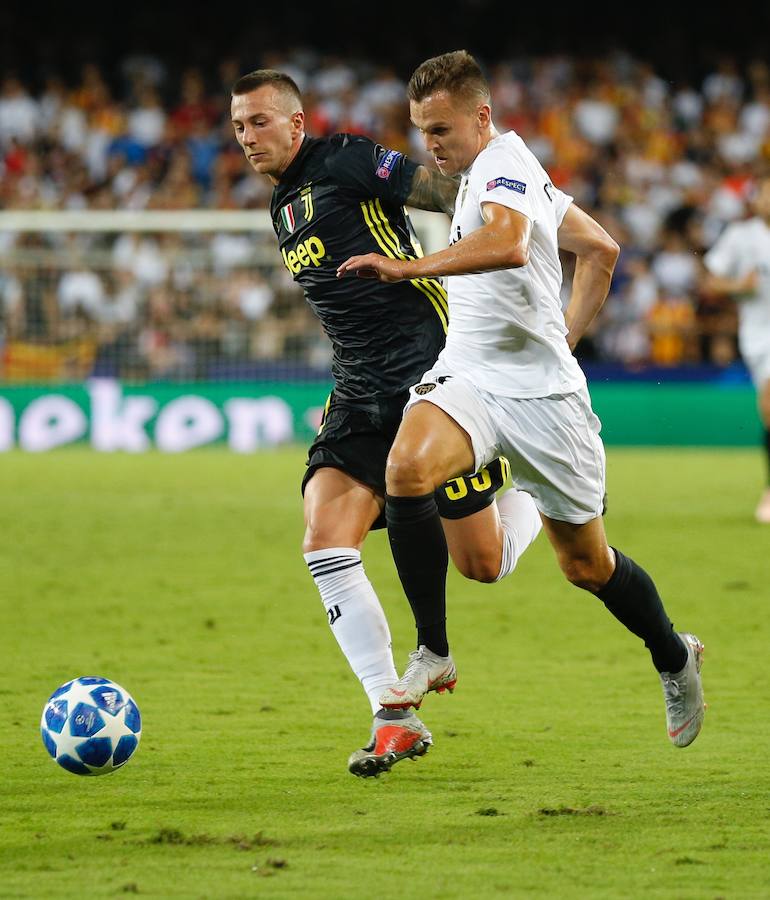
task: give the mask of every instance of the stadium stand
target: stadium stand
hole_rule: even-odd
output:
[[[585,60],[558,55],[502,60],[490,65],[496,126],[520,132],[555,180],[615,236],[623,249],[607,306],[578,352],[584,360],[614,363],[625,368],[703,364],[726,369],[737,359],[733,305],[701,292],[699,254],[730,221],[745,215],[753,177],[770,159],[770,67],[762,60],[740,67],[727,58],[697,82],[667,82],[649,65],[621,52],[605,57]],[[267,360],[288,360],[298,367],[325,367],[329,352],[314,320],[278,260],[269,233],[124,233],[76,234],[0,231],[0,335],[4,381],[55,381],[101,374],[141,380],[252,377]],[[38,84],[8,72],[0,84],[0,210],[259,210],[268,206],[271,186],[249,171],[232,136],[228,113],[229,86],[242,71],[234,59],[224,59],[213,72],[192,67],[177,74],[152,55],[122,58],[110,71],[88,62],[69,81],[53,72]],[[367,133],[389,146],[422,159],[421,141],[409,122],[402,81],[391,67],[297,51],[261,60],[293,75],[305,93],[309,133],[317,135],[343,131]]]

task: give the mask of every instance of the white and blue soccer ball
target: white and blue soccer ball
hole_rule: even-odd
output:
[[[136,703],[125,689],[108,679],[99,677],[79,677],[64,684],[52,694],[44,708],[41,720],[42,739],[47,751],[62,768],[77,775],[99,775],[108,774],[124,765],[136,751],[141,735],[141,717]]]

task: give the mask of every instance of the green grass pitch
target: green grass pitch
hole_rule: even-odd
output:
[[[763,479],[758,452],[612,450],[609,455],[609,539],[651,571],[677,627],[694,630],[706,643],[704,682],[709,709],[699,741],[683,752],[667,743],[660,686],[644,648],[606,613],[600,602],[563,582],[543,536],[501,585],[474,585],[451,572],[449,584],[450,637],[461,678],[454,696],[430,696],[421,709],[436,741],[429,755],[375,780],[358,780],[346,773],[346,756],[369,737],[369,705],[339,652],[301,558],[300,449],[239,458],[217,450],[178,456],[108,456],[77,449],[42,455],[4,454],[0,473],[0,898],[146,897],[165,898],[551,897],[736,898],[770,896],[770,724],[768,720],[770,529],[753,524],[752,511]],[[104,674],[129,688],[141,708],[144,732],[139,751],[123,770],[107,778],[81,779],[57,768],[44,751],[38,731],[39,714],[49,693],[68,678]],[[383,533],[367,542],[364,559],[391,621],[397,661],[402,666],[414,634]]]

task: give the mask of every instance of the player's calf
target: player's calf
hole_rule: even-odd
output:
[[[684,641],[674,630],[654,583],[646,571],[631,559],[617,550],[613,550],[617,562],[609,580],[601,589],[594,592],[611,614],[629,630],[643,640],[651,655],[653,663],[658,672],[679,672],[686,663],[688,652]]]
[[[464,518],[450,519],[443,517],[444,512],[439,504],[451,557],[458,570],[467,578],[485,583],[491,583],[501,580],[514,571],[520,558],[540,532],[542,525],[539,513],[531,496],[515,489],[511,489],[496,498],[489,496],[488,506]],[[478,478],[479,473],[461,480],[467,482]],[[436,492],[437,496],[446,489],[446,485]]]
[[[502,552],[500,547],[498,543],[485,547],[481,553],[468,554],[456,561],[453,554],[452,559],[459,572],[467,579],[487,584],[496,582],[502,567],[501,556]]]
[[[542,528],[542,521],[538,510],[532,497],[525,492],[511,489],[498,498],[497,503],[500,519],[502,535],[502,556],[500,568],[495,581],[501,580],[514,571],[519,559],[539,534]]]
[[[498,493],[508,479],[510,468],[505,457],[499,457],[475,473],[451,479],[436,489],[435,496],[451,557],[458,571],[467,578],[484,583],[491,583],[502,579],[514,570],[519,558],[536,537],[542,527],[541,520],[533,499],[527,494],[512,488],[499,496]]]
[[[386,617],[373,587],[366,576],[359,550],[351,547],[337,547],[305,553],[305,560],[321,597],[331,629],[352,670],[360,681],[375,712],[379,707],[378,698],[383,688],[393,683],[397,677],[391,650],[391,638]]]
[[[571,557],[562,561],[561,568],[568,581],[575,586],[594,594],[601,590],[609,581],[613,571],[613,566],[608,560],[586,557]]]

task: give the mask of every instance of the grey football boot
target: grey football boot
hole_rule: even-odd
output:
[[[374,717],[370,744],[366,747],[353,752],[348,761],[348,768],[351,773],[360,777],[378,776],[382,772],[388,772],[393,765],[401,760],[425,755],[432,744],[432,735],[416,715],[412,712],[401,716],[386,710],[381,710]]]
[[[688,633],[679,634],[687,649],[687,660],[683,669],[677,673],[660,673],[666,707],[668,735],[673,744],[679,747],[685,747],[692,743],[698,735],[704,719],[705,706],[700,673],[704,645],[695,635]]]
[[[401,679],[383,692],[379,699],[380,704],[386,709],[407,709],[411,707],[419,708],[426,693],[433,691],[440,693],[446,691],[453,692],[457,679],[456,669],[451,655],[444,657],[436,655],[423,644],[409,655],[409,662]]]

